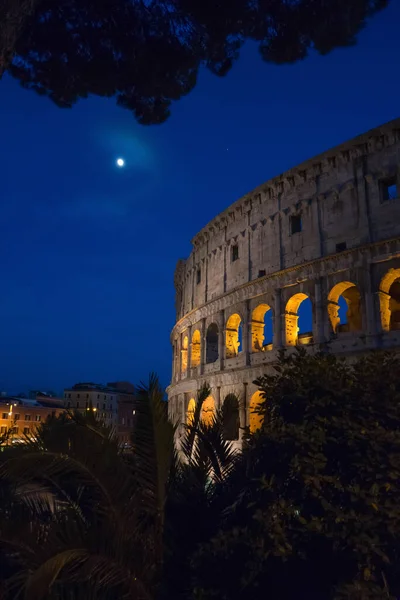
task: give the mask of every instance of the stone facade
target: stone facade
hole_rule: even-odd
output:
[[[192,412],[197,391],[205,380],[211,387],[210,409],[222,406],[227,397],[237,399],[238,424],[255,429],[258,417],[251,412],[258,400],[257,391],[253,381],[272,367],[280,348],[306,344],[310,351],[329,349],[338,354],[351,355],[378,348],[394,348],[400,343],[400,119],[396,119],[310,160],[269,181],[236,202],[207,225],[192,239],[193,249],[188,259],[179,261],[175,273],[177,323],[172,331],[173,363],[172,382],[168,389],[169,413],[172,419],[187,422]],[[298,325],[298,310],[306,298],[312,302],[312,331],[300,332]],[[266,339],[268,319],[272,326],[272,339]]]

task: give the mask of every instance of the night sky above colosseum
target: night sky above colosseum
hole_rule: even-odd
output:
[[[63,112],[48,101],[22,89],[9,77],[1,82],[0,109],[2,117],[1,146],[1,227],[2,285],[0,320],[0,389],[15,393],[33,388],[60,390],[78,381],[144,380],[152,369],[158,372],[164,385],[169,383],[172,354],[168,335],[174,323],[174,271],[177,259],[189,255],[191,238],[219,212],[254,187],[306,159],[399,115],[400,80],[398,76],[400,4],[393,1],[388,9],[377,16],[361,34],[358,45],[322,58],[314,56],[295,66],[278,67],[262,64],[253,45],[246,46],[238,63],[224,80],[203,71],[196,90],[173,107],[172,116],[163,126],[144,127],[136,124],[130,113],[116,107],[112,100],[91,99]],[[123,169],[116,166],[118,156],[126,160]]]

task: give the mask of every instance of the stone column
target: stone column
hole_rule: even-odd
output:
[[[191,378],[191,363],[192,343],[192,325],[189,325],[187,331],[188,340],[187,359],[187,378]]]
[[[274,319],[273,342],[273,348],[278,349],[282,348],[283,342],[285,338],[285,333],[283,329],[285,325],[284,318],[282,314],[281,289],[276,289],[274,296]]]
[[[217,386],[216,391],[216,395],[215,400],[216,410],[220,410],[221,408],[221,387],[219,386]]]
[[[315,281],[315,289],[314,293],[315,297],[315,331],[313,331],[313,338],[314,343],[318,344],[322,344],[326,342],[324,321],[326,317],[324,313],[324,306],[322,294],[322,282],[321,277]]]
[[[181,375],[182,361],[181,362],[182,354],[181,352],[182,348],[182,334],[179,334],[178,338],[177,339],[177,370],[175,378],[177,382],[181,379]]]
[[[201,326],[200,330],[201,338],[200,359],[200,373],[202,374],[204,373],[204,369],[206,362],[206,320],[204,317],[201,321]]]
[[[248,425],[247,418],[247,406],[248,402],[247,395],[247,383],[243,383],[243,386],[242,397],[240,400],[239,412],[240,416],[240,428],[243,429]]]
[[[364,287],[365,315],[366,321],[363,325],[363,329],[368,337],[374,336],[381,330],[380,307],[378,307],[378,311],[375,309],[377,308],[376,304],[380,303],[380,297],[376,298],[376,294],[373,293],[373,289],[371,269],[371,265],[368,264],[365,269],[364,274]]]
[[[225,321],[224,310],[223,309],[218,312],[218,328],[219,332],[218,345],[218,352],[219,370],[224,370],[225,352],[225,342],[226,336]]]
[[[244,302],[243,310],[243,314],[242,337],[242,350],[245,356],[245,364],[248,365],[250,364],[250,355],[251,347],[250,343],[251,327],[250,310],[249,308],[250,304],[248,300]]]

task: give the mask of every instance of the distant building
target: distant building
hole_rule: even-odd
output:
[[[64,410],[60,401],[50,405],[42,404],[41,400],[24,399],[17,397],[2,396],[0,402],[0,432],[2,436],[9,432],[10,436],[8,439],[9,443],[14,443],[24,438],[24,435],[28,435],[34,433],[36,428],[50,416],[59,416]]]
[[[117,409],[118,403],[118,391],[105,385],[89,382],[75,384],[72,388],[68,388],[64,390],[64,405],[66,409],[77,410],[83,412],[90,409],[92,406],[98,417],[104,420],[107,425],[116,427],[118,422],[118,413]]]

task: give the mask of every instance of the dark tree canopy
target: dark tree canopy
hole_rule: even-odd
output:
[[[217,75],[226,75],[247,39],[257,41],[263,60],[279,64],[289,63],[305,58],[310,50],[325,54],[338,47],[352,45],[369,17],[387,5],[387,0],[0,0],[0,76],[6,69],[27,88],[49,97],[60,107],[70,107],[79,99],[92,94],[117,98],[118,104],[132,111],[139,122],[145,124],[160,123],[169,117],[171,101],[179,99],[195,87],[200,66],[204,65]]]

